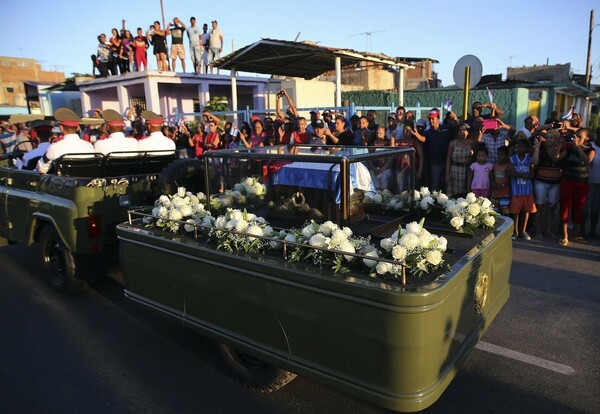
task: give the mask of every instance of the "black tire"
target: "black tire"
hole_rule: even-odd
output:
[[[161,195],[171,195],[176,193],[178,187],[184,187],[189,191],[194,193],[201,192],[205,192],[204,164],[202,160],[198,159],[180,159],[172,162],[164,168],[156,182],[155,190],[155,194],[158,198]]]
[[[221,343],[217,345],[227,367],[236,380],[249,389],[263,393],[270,393],[280,389],[296,378],[296,374],[274,366],[247,354],[241,352],[227,345]]]
[[[73,293],[79,291],[85,287],[85,282],[78,277],[77,272],[77,261],[71,251],[65,246],[57,232],[52,226],[48,225],[41,230],[39,241],[41,257],[42,263],[46,271],[46,279],[52,289],[62,293]]]

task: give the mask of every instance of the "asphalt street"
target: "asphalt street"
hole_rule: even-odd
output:
[[[246,390],[229,377],[211,341],[171,321],[137,307],[124,298],[121,285],[112,280],[74,295],[62,296],[49,289],[43,279],[36,246],[6,245],[0,242],[0,413],[358,413],[382,413],[387,411],[300,377],[276,393],[264,395]],[[565,249],[553,241],[518,241],[514,242],[514,257],[511,278],[511,295],[508,302],[440,399],[424,413],[599,413],[600,406],[600,243],[573,243]]]

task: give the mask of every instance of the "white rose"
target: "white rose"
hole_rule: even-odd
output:
[[[161,195],[159,198],[159,202],[163,204],[171,203],[169,197],[165,195]]]
[[[177,195],[182,198],[184,198],[186,195],[186,189],[183,187],[179,187],[177,190]]]
[[[348,238],[346,234],[343,230],[339,229],[335,229],[337,230],[334,230],[331,236],[331,245],[334,246],[340,245],[343,242],[348,240]]]
[[[462,217],[460,217],[456,216],[458,217],[453,217],[450,222],[450,225],[456,229],[458,230],[459,229],[463,226],[464,222]]]
[[[250,222],[251,221],[255,221],[257,217],[255,214],[251,213],[247,213],[246,216],[246,220]]]
[[[237,191],[241,193],[241,192],[243,189],[244,188],[242,184],[240,183],[236,183],[233,188],[233,190]]]
[[[159,212],[161,207],[157,207],[159,206],[153,208],[151,213],[153,217],[158,217]]]
[[[376,203],[381,203],[383,200],[382,194],[378,193],[374,195],[373,200]]]
[[[219,216],[216,220],[214,226],[219,230],[223,230],[226,228],[227,220],[225,216]]]
[[[481,210],[478,204],[471,204],[468,208],[468,214],[472,215],[473,216],[477,216],[480,212]]]
[[[412,233],[407,233],[400,238],[399,243],[402,246],[408,251],[411,251],[415,249],[418,245],[419,240],[417,235],[416,235]]]
[[[254,236],[263,236],[264,234],[263,230],[260,226],[256,225],[253,225],[247,228],[246,233],[247,233]],[[249,237],[250,240],[255,240],[255,238],[253,237]]]
[[[470,203],[474,203],[477,199],[477,198],[474,193],[470,192],[466,195],[466,201]]]
[[[192,212],[192,207],[189,205],[183,205],[180,210],[182,217],[188,217],[192,215],[193,211]]]
[[[427,197],[431,195],[431,193],[428,187],[421,187],[421,189],[419,191],[422,197]]]
[[[486,208],[486,209],[490,208],[492,203],[491,202],[488,198],[482,198],[482,203],[481,201],[482,208]]]
[[[365,258],[363,258],[363,262],[367,267],[371,268],[377,265],[378,261],[376,260],[372,260]],[[372,250],[372,251],[367,252],[366,251],[365,256],[378,258],[379,257],[377,252],[376,250]]]
[[[173,196],[172,202],[173,206],[174,206],[178,208],[184,205],[185,203],[181,197],[175,196],[174,198]]]
[[[264,218],[259,216],[259,217],[256,218],[255,221],[260,224],[265,224],[267,223],[265,219]]]
[[[427,252],[426,258],[427,262],[431,263],[434,267],[440,264],[442,260],[442,255],[439,251],[435,250]]]
[[[430,244],[434,239],[434,237],[427,231],[423,231],[419,236],[419,246],[424,249],[428,248]]]
[[[307,240],[315,234],[315,230],[311,223],[310,225],[305,226],[301,231],[302,234]]]
[[[203,205],[201,204],[195,204],[191,207],[194,213],[202,214],[206,213],[206,211]]]
[[[492,227],[495,223],[495,217],[491,216],[487,216],[484,218],[484,222],[485,226]]]
[[[188,195],[189,200],[192,205],[198,205],[200,202],[199,198],[196,196],[192,194],[190,195]]]
[[[406,230],[409,234],[410,233],[417,235],[420,234],[420,233],[422,229],[418,222],[412,222],[406,225]]]
[[[243,215],[243,213],[239,210],[235,209],[237,210],[232,210],[229,212],[229,216],[231,220],[238,220],[242,219]]]
[[[442,251],[446,251],[447,247],[447,239],[444,237],[435,236],[437,237],[436,240],[438,250]]]
[[[160,207],[159,210],[158,216],[161,218],[167,218],[169,215],[169,210],[165,207]]]
[[[421,194],[417,191],[415,189],[413,196],[415,197],[413,197],[415,201],[419,201],[421,198]]]
[[[398,240],[400,234],[399,230],[397,230],[392,234],[391,239],[395,241]]]
[[[378,262],[376,266],[376,272],[381,275],[384,275],[388,273],[392,272],[393,268],[392,264],[388,262]]]
[[[242,219],[239,219],[235,224],[235,230],[238,232],[245,232],[249,225],[250,224],[246,221]]]
[[[206,195],[202,192],[198,192],[196,195],[197,198],[201,201],[207,200],[206,199]]]
[[[260,184],[255,187],[255,193],[260,196],[266,193],[266,186],[262,184]]]
[[[385,251],[389,252],[394,247],[396,238],[387,238],[382,240],[381,239],[380,245]]]
[[[263,230],[264,235],[269,237],[273,236],[273,228],[270,226],[266,226]]]
[[[392,250],[392,255],[395,260],[401,261],[405,259],[407,254],[407,252],[405,248],[399,245],[396,245]]]
[[[283,246],[283,244],[282,243],[277,241],[272,240],[268,242],[270,243],[269,244],[270,248],[278,250],[282,248]]]
[[[187,220],[186,221],[186,225],[185,223],[184,228],[186,232],[190,232],[194,231],[195,227],[195,220],[193,219],[189,219]]]
[[[437,202],[442,205],[445,205],[449,200],[448,196],[446,194],[442,193],[440,193],[437,198]]]
[[[338,249],[339,250],[348,253],[355,253],[356,251],[354,245],[348,240],[344,240],[340,245]],[[347,261],[351,261],[355,258],[352,256],[345,255],[347,256],[344,256]]]
[[[351,237],[353,234],[352,230],[348,227],[344,227],[343,226],[342,231],[345,233],[347,237]]]
[[[252,177],[248,177],[241,181],[243,185],[253,186],[255,182],[253,178]]]
[[[290,233],[286,235],[284,239],[287,242],[296,243],[297,241],[297,239],[294,234]]]
[[[319,227],[319,231],[328,237],[332,235],[333,230],[337,229],[337,225],[330,221],[326,221],[326,222],[320,225]]]
[[[182,218],[182,216],[179,210],[171,210],[169,213],[169,217],[167,217],[171,220],[181,220]]]
[[[310,238],[309,243],[311,246],[321,248],[326,248],[331,240],[329,238],[319,233],[317,233]]]

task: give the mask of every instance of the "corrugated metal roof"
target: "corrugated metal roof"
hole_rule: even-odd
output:
[[[262,39],[214,62],[213,65],[222,69],[235,69],[240,71],[311,79],[324,73],[335,69],[335,57],[340,57],[342,67],[354,64],[363,61],[410,68],[411,65],[387,55],[321,46],[311,43],[279,40],[273,39]]]

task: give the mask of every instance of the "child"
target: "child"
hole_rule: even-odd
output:
[[[497,163],[493,165],[493,169],[490,174],[491,192],[491,198],[497,212],[506,215],[511,214],[509,209],[511,194],[510,179],[508,178],[509,156],[509,148],[506,146],[502,146],[497,149]]]
[[[485,145],[480,145],[475,149],[476,161],[470,165],[468,182],[472,192],[478,197],[489,197],[490,181],[490,172],[494,165],[488,162],[487,163],[488,151]]]
[[[520,235],[525,240],[532,240],[526,231],[529,213],[536,213],[536,208],[533,193],[533,186],[532,181],[534,169],[532,167],[532,157],[529,153],[530,142],[526,139],[520,139],[516,146],[516,153],[510,157],[510,162],[508,170],[508,175],[511,179],[511,196],[510,211],[513,216],[515,229],[512,239],[516,239]],[[520,227],[520,218],[522,218]]]

